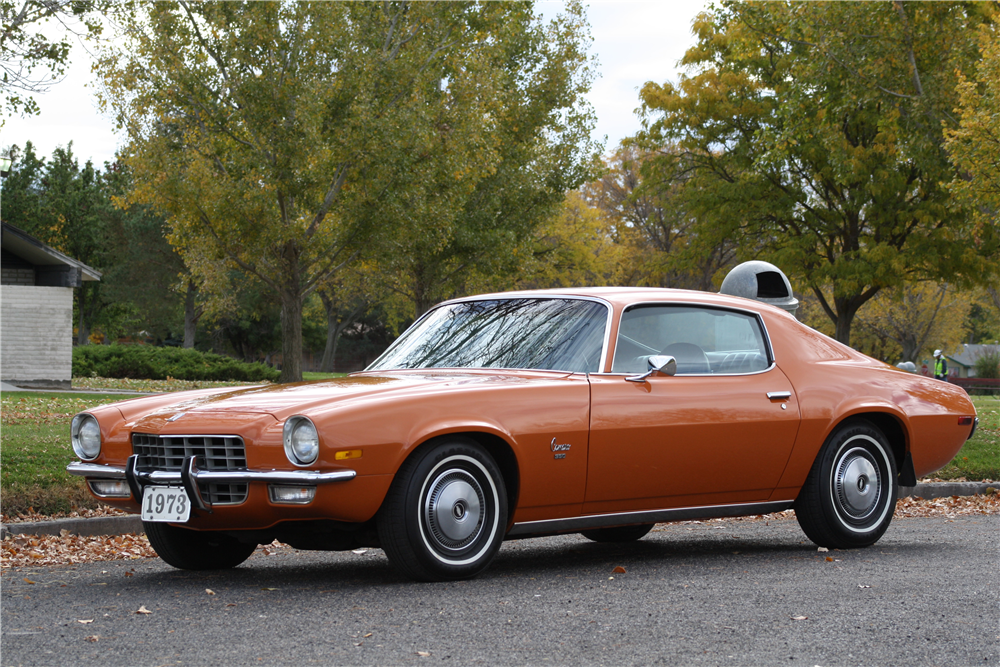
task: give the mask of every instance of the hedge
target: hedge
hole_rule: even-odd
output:
[[[280,371],[260,363],[246,363],[226,356],[175,347],[159,347],[144,345],[86,345],[73,348],[73,377],[95,377],[145,379],[168,379],[215,381],[244,381],[249,382],[276,381],[280,375]]]

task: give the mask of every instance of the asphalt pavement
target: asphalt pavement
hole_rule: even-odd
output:
[[[794,520],[663,524],[638,544],[602,546],[575,535],[506,542],[493,566],[474,581],[417,585],[396,575],[379,549],[340,553],[277,551],[272,555],[256,554],[239,568],[222,572],[185,572],[151,559],[4,571],[0,610],[2,665],[12,665],[522,665],[940,665],[996,665],[1000,660],[999,516],[895,520],[881,541],[866,550],[820,552],[805,539]]]

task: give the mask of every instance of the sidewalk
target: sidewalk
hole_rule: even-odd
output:
[[[142,396],[155,395],[157,392],[143,392],[132,390],[120,389],[94,389],[82,388],[60,389],[49,389],[27,388],[18,387],[5,382],[0,382],[0,392],[31,392],[54,393],[63,393],[72,394],[76,393],[93,394],[130,395]]]
[[[72,534],[84,536],[103,535],[115,535],[129,533],[144,533],[142,523],[138,515],[91,518],[58,519],[50,521],[9,524],[0,527],[0,539],[4,539],[9,535],[60,535],[63,529]],[[956,496],[969,496],[986,493],[1000,485],[995,483],[973,482],[940,482],[919,484],[914,487],[900,487],[899,498],[915,496],[927,499]]]

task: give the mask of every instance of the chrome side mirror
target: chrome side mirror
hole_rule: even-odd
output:
[[[648,371],[641,375],[625,377],[626,380],[632,382],[644,382],[648,377],[656,375],[675,376],[677,365],[674,357],[669,355],[652,355],[647,360]]]

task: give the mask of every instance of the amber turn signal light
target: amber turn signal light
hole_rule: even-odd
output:
[[[361,458],[362,454],[362,450],[343,450],[335,453],[335,460],[341,460]]]

